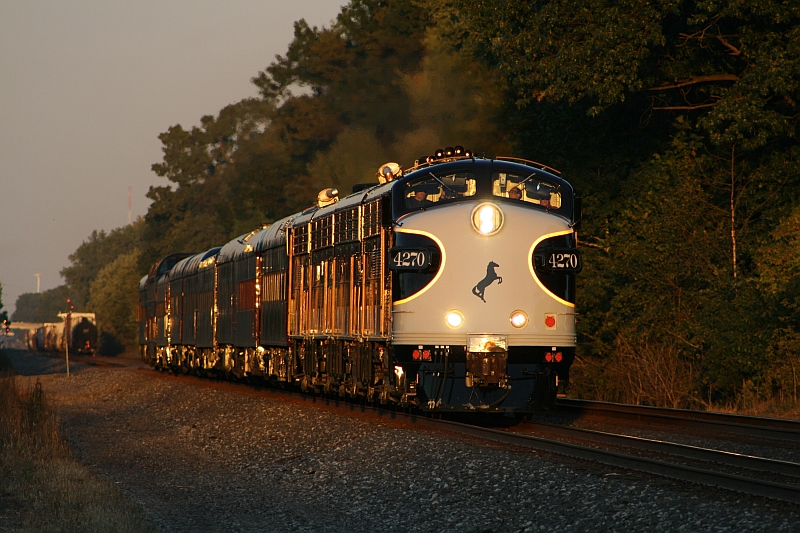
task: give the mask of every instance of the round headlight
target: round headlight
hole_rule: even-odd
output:
[[[512,326],[519,329],[524,328],[527,324],[529,319],[525,312],[520,310],[516,310],[510,315],[509,319]]]
[[[463,324],[464,320],[464,315],[460,311],[456,310],[450,310],[445,316],[445,320],[447,325],[452,328],[458,328]]]
[[[503,224],[503,214],[499,207],[492,203],[487,202],[479,205],[473,210],[472,217],[472,222],[473,226],[478,233],[488,236],[497,233],[501,228]]]

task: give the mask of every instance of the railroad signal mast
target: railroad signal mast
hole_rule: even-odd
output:
[[[2,335],[3,337],[1,342],[0,340],[0,348],[4,345],[6,340],[9,335],[10,331],[10,324],[8,320],[4,319],[2,323]]]
[[[70,336],[71,332],[71,315],[74,307],[71,303],[71,299],[69,298],[66,300],[67,304],[67,311],[65,319],[65,329],[64,333],[65,345],[65,353],[66,369],[67,377],[71,376],[70,375],[69,358],[69,347],[71,340]]]

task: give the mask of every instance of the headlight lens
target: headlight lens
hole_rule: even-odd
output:
[[[464,315],[458,310],[452,310],[448,311],[445,317],[446,324],[451,328],[458,328],[463,324],[464,320]]]
[[[511,314],[509,319],[512,326],[519,329],[523,328],[527,325],[529,320],[527,315],[524,311],[520,310],[516,310]]]
[[[494,204],[489,202],[480,204],[473,210],[472,217],[472,222],[473,226],[480,234],[488,236],[497,233],[501,228],[503,224],[503,214],[500,208]]]

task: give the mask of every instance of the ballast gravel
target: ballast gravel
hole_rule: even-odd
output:
[[[12,350],[11,357],[23,385],[40,380],[48,397],[56,402],[67,439],[76,457],[96,474],[113,482],[140,507],[156,529],[169,532],[452,532],[477,533],[510,532],[633,532],[684,531],[689,532],[800,531],[800,506],[631,473],[544,453],[540,454],[420,428],[361,413],[327,408],[313,402],[199,378],[165,376],[136,362],[120,360],[117,366],[73,365],[71,378],[63,373],[63,360]]]

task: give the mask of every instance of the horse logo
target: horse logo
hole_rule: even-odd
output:
[[[473,287],[472,292],[474,295],[478,297],[485,303],[484,295],[485,289],[490,286],[496,279],[500,285],[502,282],[502,277],[498,276],[494,269],[500,266],[491,260],[487,266],[487,271],[486,276]]]

